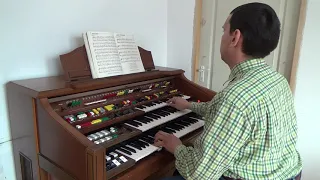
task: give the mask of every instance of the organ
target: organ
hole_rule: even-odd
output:
[[[84,46],[60,56],[64,71],[64,76],[58,76],[20,80],[9,82],[6,87],[11,131],[13,142],[13,150],[16,169],[17,179],[65,179],[94,180],[117,179],[155,179],[170,175],[174,169],[174,156],[163,149],[153,146],[153,138],[156,132],[160,130],[174,134],[181,139],[184,144],[192,145],[195,138],[201,134],[204,123],[203,117],[188,110],[180,111],[167,105],[166,100],[175,96],[179,96],[189,101],[210,101],[216,93],[200,86],[185,78],[183,70],[163,67],[154,67],[151,53],[139,47],[140,52],[146,72],[91,80]]]

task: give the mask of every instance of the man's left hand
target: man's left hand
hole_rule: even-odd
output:
[[[154,145],[159,147],[163,147],[168,151],[174,154],[175,149],[180,145],[182,144],[181,140],[175,136],[176,135],[171,134],[161,131],[159,131],[155,136],[155,140]]]

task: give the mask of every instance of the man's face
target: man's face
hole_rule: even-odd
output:
[[[229,16],[226,20],[223,26],[223,34],[221,40],[220,49],[221,59],[225,62],[229,61],[228,57],[230,52],[230,44],[233,38],[230,33],[230,21],[231,15],[229,15]]]

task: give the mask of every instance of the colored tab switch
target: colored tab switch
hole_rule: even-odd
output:
[[[99,112],[95,109],[92,110],[95,114],[99,114]]]
[[[96,120],[91,121],[91,124],[97,124],[103,121],[100,119],[98,119]]]
[[[125,92],[123,91],[121,91],[117,93],[117,97],[118,96],[124,95]]]
[[[112,104],[108,105],[103,107],[108,111],[112,111],[114,109],[114,105]]]
[[[108,121],[109,119],[109,117],[104,117],[100,119],[102,119],[102,121]]]
[[[178,91],[176,88],[175,90],[171,90],[170,93],[174,93]]]

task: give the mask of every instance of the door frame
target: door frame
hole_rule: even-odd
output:
[[[192,81],[195,82],[198,78],[198,71],[200,52],[200,43],[201,31],[202,11],[203,13],[202,8],[203,0],[195,0],[195,9],[193,37],[193,42],[192,63]],[[292,64],[290,82],[289,82],[292,92],[295,93],[296,81],[296,75],[299,63],[301,45],[302,43],[304,27],[305,27],[306,12],[307,0],[301,0],[299,16],[297,33]]]

